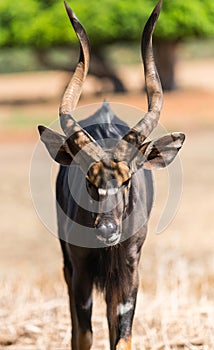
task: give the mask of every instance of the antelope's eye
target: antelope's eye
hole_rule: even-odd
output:
[[[88,180],[86,181],[87,187],[88,189],[89,187],[89,189],[93,187],[93,186]]]
[[[88,189],[91,189],[96,191],[97,193],[97,189],[96,186],[95,186],[88,180],[86,180],[86,185]]]
[[[86,182],[86,187],[89,194],[89,195],[93,200],[98,201],[99,198],[98,191],[97,187],[94,185],[87,179]]]

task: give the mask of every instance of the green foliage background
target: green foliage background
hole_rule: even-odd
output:
[[[0,0],[0,48],[9,47],[32,47],[36,49],[42,48],[66,46],[72,42],[76,42],[75,34],[72,34],[62,0],[16,0],[15,2],[10,0]],[[68,2],[84,25],[90,38],[90,41],[93,46],[100,46],[113,43],[116,41],[127,42],[139,41],[141,36],[141,31],[156,2],[152,0],[104,0],[100,1],[94,0],[74,0]],[[160,39],[173,40],[178,40],[188,37],[214,37],[214,0],[163,0],[163,7],[159,21],[155,32],[155,36]]]

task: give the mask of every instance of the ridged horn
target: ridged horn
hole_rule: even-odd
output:
[[[80,44],[80,50],[79,61],[76,68],[74,73],[62,98],[62,100],[59,109],[59,115],[72,115],[72,113],[75,109],[80,97],[82,90],[83,84],[87,74],[89,66],[90,53],[89,42],[86,32],[81,24],[77,18],[75,14],[66,2],[64,2],[67,13],[69,17],[71,23],[74,29]]]
[[[161,84],[155,63],[154,59],[152,43],[152,36],[157,20],[159,16],[162,4],[162,0],[159,1],[154,9],[145,26],[143,31],[141,45],[141,50],[145,76],[145,85],[147,94],[148,104],[148,112],[144,116],[135,126],[131,128],[128,132],[121,140],[116,147],[115,152],[115,158],[119,160],[124,160],[131,162],[135,156],[138,152],[138,150],[142,145],[144,141],[150,134],[156,126],[158,122],[162,106],[163,94]]]
[[[60,122],[62,129],[68,138],[67,141],[74,156],[87,145],[85,152],[80,152],[86,156],[82,158],[87,158],[91,160],[86,163],[94,162],[106,157],[105,153],[102,149],[96,142],[75,120],[72,115],[75,109],[80,97],[82,90],[83,84],[87,74],[89,66],[90,53],[89,42],[86,31],[81,24],[75,14],[66,2],[64,2],[66,10],[72,25],[79,41],[80,46],[80,50],[79,61],[72,77],[63,95],[59,109]]]

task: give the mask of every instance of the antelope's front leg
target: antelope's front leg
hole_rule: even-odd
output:
[[[135,309],[138,286],[138,282],[137,271],[134,270],[132,283],[130,280],[130,285],[125,292],[119,293],[122,292],[118,289],[112,290],[107,291],[106,299],[107,305],[107,313],[109,330],[110,342],[110,346],[111,350],[132,350],[132,343],[131,339],[132,333],[132,326]]]
[[[73,292],[75,312],[77,317],[77,327],[75,336],[77,344],[77,350],[87,350],[91,349],[92,343],[92,326],[91,322],[92,308],[92,280],[90,272],[88,268],[87,264],[80,264],[76,268],[76,275],[74,272],[72,282]]]

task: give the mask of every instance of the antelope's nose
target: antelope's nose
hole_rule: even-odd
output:
[[[117,225],[113,222],[108,220],[104,221],[103,220],[99,223],[98,223],[96,227],[97,231],[97,235],[96,235],[98,239],[99,240],[105,244],[105,246],[111,246],[115,245],[120,241],[121,235],[120,231],[119,230],[119,226]]]
[[[108,237],[116,233],[117,231],[117,225],[110,221],[106,221],[108,222],[103,222],[99,223],[96,227],[99,232],[100,235],[104,237],[102,238],[110,238]]]

